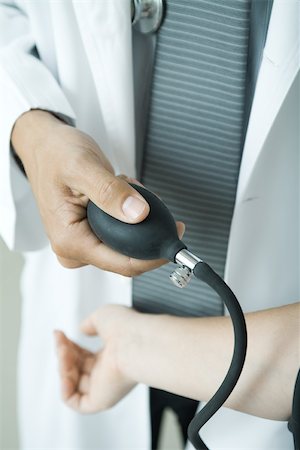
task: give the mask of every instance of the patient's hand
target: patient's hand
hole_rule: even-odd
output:
[[[99,335],[104,341],[104,348],[96,353],[85,350],[70,340],[60,331],[55,332],[60,370],[62,397],[65,403],[73,409],[82,413],[94,413],[112,407],[128,393],[136,384],[133,380],[124,375],[118,366],[117,356],[119,339],[122,339],[122,324],[129,322],[136,313],[129,308],[111,305],[101,308],[82,323],[81,329],[83,333],[90,335]]]

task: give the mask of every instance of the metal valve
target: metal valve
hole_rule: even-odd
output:
[[[175,269],[170,275],[170,279],[174,284],[176,286],[180,288],[182,288],[186,287],[189,282],[191,278],[192,272],[188,267],[184,266],[180,266]]]
[[[188,250],[186,249],[182,249],[175,255],[175,262],[180,265],[171,273],[170,278],[171,280],[177,287],[182,288],[186,287],[190,280],[193,272],[193,270],[197,263],[202,262],[202,260]]]

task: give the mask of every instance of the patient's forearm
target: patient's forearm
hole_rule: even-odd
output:
[[[225,317],[211,318],[182,318],[160,315],[137,314],[125,330],[119,349],[119,363],[122,371],[131,378],[138,382],[196,399],[206,401],[210,399],[221,383],[228,369],[231,360],[233,347],[233,332],[230,318]],[[237,385],[225,405],[244,412],[272,419],[285,420],[290,417],[294,385],[299,365],[299,303],[246,315],[248,334],[248,351],[244,369]]]

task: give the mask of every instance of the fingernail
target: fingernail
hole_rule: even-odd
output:
[[[138,198],[133,196],[129,196],[125,201],[122,206],[123,213],[130,219],[135,219],[142,214],[142,213],[146,207],[146,203]]]

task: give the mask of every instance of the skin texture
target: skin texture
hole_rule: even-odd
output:
[[[205,401],[210,399],[221,383],[229,367],[233,346],[233,336],[231,320],[227,317],[193,318],[182,318],[171,316],[142,314],[124,306],[110,305],[99,309],[82,323],[81,329],[84,334],[100,336],[103,343],[102,349],[95,353],[88,352],[71,341],[60,331],[55,332],[62,390],[62,397],[68,406],[82,413],[92,413],[112,407],[120,400],[139,382],[184,396]],[[293,392],[300,361],[300,302],[292,305],[246,314],[249,344],[245,365],[240,380],[224,406],[254,415],[275,420],[288,420],[291,414]]]
[[[126,183],[136,181],[123,175],[115,176],[112,166],[94,140],[86,134],[66,124],[48,112],[37,110],[32,110],[22,115],[16,122],[11,137],[13,147],[23,164],[37,202],[42,219],[53,250],[64,267],[74,268],[90,264],[102,269],[128,276],[134,276],[155,268],[165,263],[165,260],[141,261],[121,255],[104,245],[92,232],[86,218],[86,207],[89,199],[106,212],[119,220],[130,223],[138,223],[146,218],[149,212],[149,205],[137,191]],[[180,237],[184,231],[184,224],[178,221],[177,226]],[[136,206],[132,208],[134,200],[139,200],[141,208],[139,212]],[[131,209],[132,214],[128,215]]]

